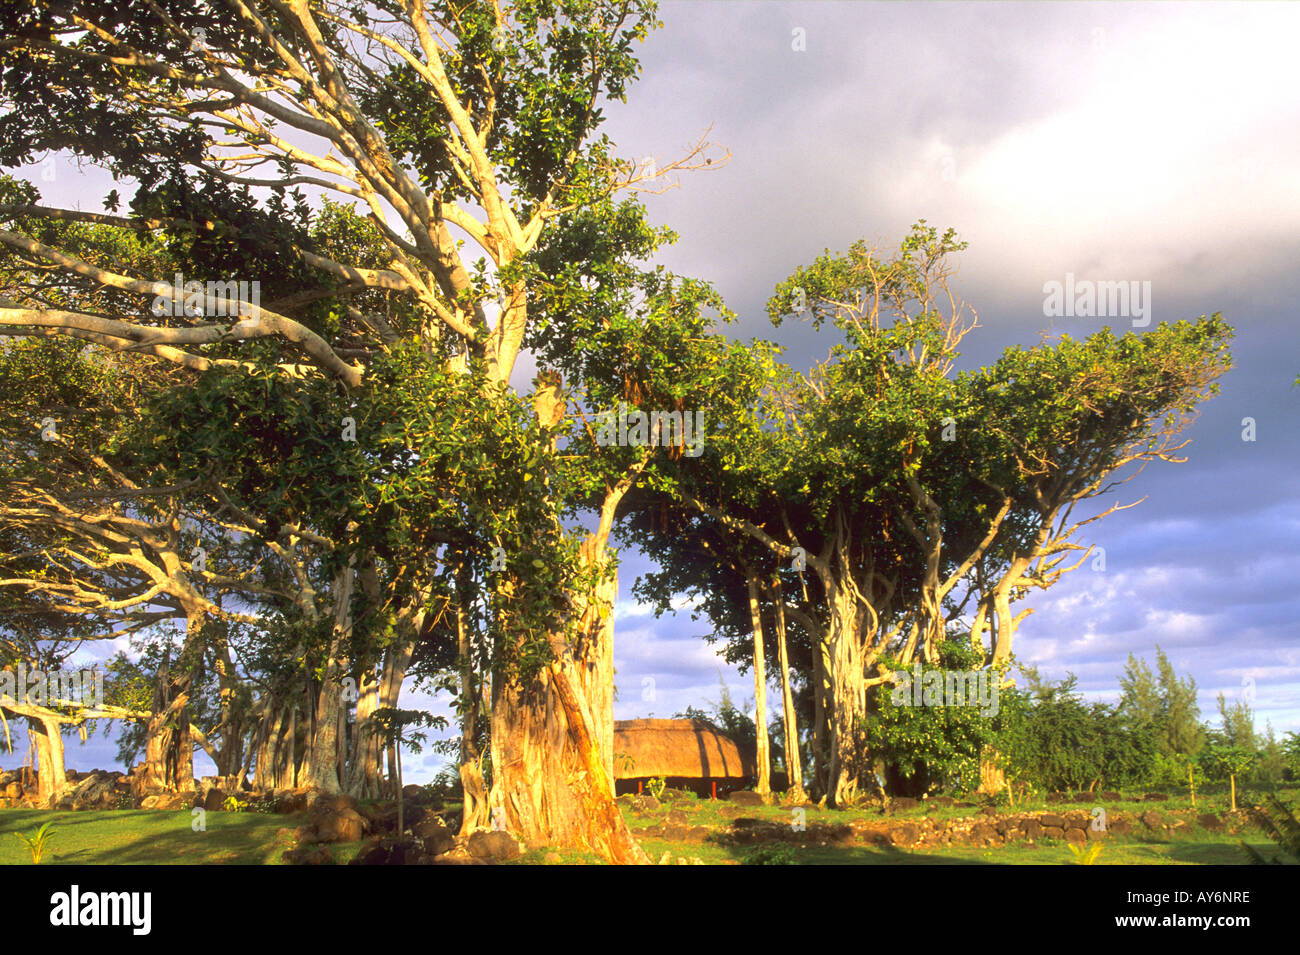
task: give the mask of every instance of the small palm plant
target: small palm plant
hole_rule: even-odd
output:
[[[1080,865],[1094,865],[1102,850],[1102,844],[1099,842],[1092,842],[1085,849],[1072,843],[1068,846],[1075,859],[1075,864]]]
[[[1300,863],[1300,821],[1293,810],[1272,793],[1264,796],[1263,804],[1252,808],[1251,817],[1294,863]],[[1280,854],[1269,860],[1259,851],[1242,841],[1241,845],[1245,849],[1253,864],[1286,864]]]
[[[51,822],[46,822],[36,832],[33,836],[29,837],[19,833],[15,833],[16,837],[25,843],[31,856],[33,865],[39,865],[42,861],[47,852],[47,843],[53,831]]]

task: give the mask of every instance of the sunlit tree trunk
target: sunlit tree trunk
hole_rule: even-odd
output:
[[[562,634],[552,635],[558,658],[529,681],[494,679],[491,724],[493,767],[492,807],[501,809],[507,828],[531,846],[547,845],[589,849],[619,864],[649,861],[629,831],[614,798],[612,762],[612,694],[604,689],[612,677],[612,602],[616,583],[611,579],[602,584],[583,611],[581,635],[570,650],[564,647]]]
[[[548,636],[555,660],[528,680],[497,673],[493,677],[491,722],[492,784],[489,800],[494,813],[499,809],[506,828],[528,844],[588,849],[615,863],[648,863],[649,859],[629,831],[614,797],[613,750],[613,606],[617,593],[617,577],[607,558],[609,538],[619,504],[648,458],[649,448],[638,466],[606,493],[596,530],[583,542],[580,552],[582,570],[597,572],[599,581],[591,591],[570,594],[575,625],[572,644],[567,640],[567,620],[559,620]],[[534,405],[539,423],[552,428],[564,417],[558,381],[535,392]]]
[[[156,680],[151,718],[146,729],[145,768],[141,784],[141,792],[187,791],[193,787],[193,742],[190,729],[189,698],[196,670],[201,663],[203,631],[207,616],[197,610],[187,615],[187,636],[178,660],[165,662]]]

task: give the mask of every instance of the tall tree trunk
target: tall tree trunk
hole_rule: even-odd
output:
[[[492,807],[502,809],[507,828],[530,845],[588,849],[618,863],[645,863],[649,861],[629,831],[613,796],[613,731],[612,679],[612,607],[617,583],[611,570],[594,595],[580,599],[581,624],[575,645],[566,648],[563,631],[551,635],[556,659],[528,681],[498,677],[493,683],[491,734],[493,765]],[[588,566],[604,551],[603,543],[593,537],[584,542],[583,557]]]
[[[383,789],[382,770],[382,747],[374,714],[383,705],[380,701],[380,678],[376,677],[372,667],[361,667],[355,718],[352,729],[352,748],[348,766],[347,792],[359,799],[378,799]]]
[[[293,788],[295,784],[292,716],[293,702],[281,703],[277,696],[269,696],[263,710],[263,725],[259,732],[254,780],[254,787],[260,789],[280,789]]]
[[[814,786],[819,797],[827,795],[830,791],[829,759],[830,745],[827,720],[829,687],[828,678],[828,666],[829,646],[826,640],[814,636],[813,657],[814,685],[813,690],[814,704],[813,751],[814,768]]]
[[[179,659],[173,664],[169,659],[156,679],[151,718],[146,731],[145,768],[140,784],[141,792],[183,792],[193,788],[193,742],[190,730],[189,698],[197,670],[201,664],[203,631],[207,616],[198,610],[187,614],[187,634]]]
[[[648,460],[651,449],[646,448],[638,464],[606,493],[596,530],[584,541],[579,554],[583,568],[598,571],[600,583],[590,592],[571,593],[576,635],[571,646],[566,638],[568,620],[559,620],[548,635],[555,659],[529,679],[495,673],[492,688],[491,739],[493,782],[489,803],[503,811],[506,828],[531,845],[586,848],[616,863],[649,863],[649,859],[632,836],[614,798],[613,751],[613,605],[617,592],[617,577],[605,554],[618,505]],[[554,429],[565,415],[558,376],[536,390],[533,404],[541,426]]]
[[[219,696],[221,713],[219,727],[221,742],[217,755],[214,759],[219,777],[241,774],[244,758],[244,714],[240,712],[240,704],[237,680],[225,628],[214,636],[214,651],[215,667],[219,684]]]
[[[367,669],[357,706],[356,721],[353,726],[352,752],[348,767],[348,792],[359,798],[379,798],[384,792],[385,786],[382,774],[383,746],[373,714],[379,709],[396,708],[400,698],[401,687],[414,650],[414,640],[404,644],[391,646],[384,651],[378,680]],[[390,779],[397,779],[400,774],[395,766],[390,766]]]
[[[807,802],[807,796],[803,787],[802,760],[799,745],[797,714],[794,705],[789,666],[783,592],[779,577],[773,581],[772,588],[776,617],[779,662],[781,674],[785,759],[788,781],[787,798],[797,804]]]
[[[334,582],[334,625],[329,652],[315,704],[315,715],[301,785],[331,793],[340,792],[340,773],[344,741],[343,722],[345,715],[342,680],[346,674],[348,663],[345,651],[345,642],[351,632],[351,601],[355,573],[352,565],[341,569]]]
[[[460,664],[461,706],[461,731],[459,773],[462,785],[462,816],[460,834],[467,837],[475,828],[487,828],[490,824],[490,811],[486,784],[482,772],[481,757],[477,741],[477,719],[483,692],[476,677],[473,655],[472,637],[463,603],[457,603],[458,657]]]
[[[831,750],[829,773],[829,795],[832,805],[843,808],[854,804],[863,774],[869,770],[862,746],[861,723],[867,717],[865,663],[859,631],[861,622],[855,595],[852,591],[833,582],[830,592],[831,618],[829,630],[831,709],[829,717]]]
[[[40,713],[26,717],[29,734],[36,749],[38,774],[37,778],[38,796],[45,807],[52,808],[69,789],[66,777],[65,753],[61,731],[61,723],[54,714],[47,716]]]
[[[770,771],[771,767],[767,723],[766,674],[761,612],[756,576],[746,568],[745,572],[748,601],[754,637],[753,664],[755,691],[756,767],[757,775],[756,792],[764,796],[771,794]]]

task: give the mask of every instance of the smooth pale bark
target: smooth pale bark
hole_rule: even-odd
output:
[[[27,717],[28,731],[37,752],[38,782],[38,796],[44,806],[51,809],[70,788],[66,779],[65,753],[61,731],[61,722],[54,716],[36,715]]]
[[[765,659],[761,615],[756,576],[746,571],[746,583],[749,607],[754,637],[753,662],[755,693],[756,762],[757,778],[755,791],[764,796],[770,794],[770,757],[767,727],[767,713]]]
[[[787,797],[791,802],[802,803],[808,800],[803,786],[802,759],[799,747],[798,724],[791,685],[783,595],[779,578],[774,581],[772,586],[778,644],[778,655],[781,674],[785,761],[788,780]]]
[[[56,720],[37,718],[28,720],[29,730],[35,742],[38,758],[38,795],[46,805],[52,808],[59,798],[68,790],[64,749],[60,724]]]

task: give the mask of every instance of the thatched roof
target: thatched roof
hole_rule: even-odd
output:
[[[615,776],[620,779],[659,777],[714,778],[741,778],[754,775],[755,769],[752,756],[743,757],[736,743],[704,723],[686,719],[640,719],[614,722]]]

